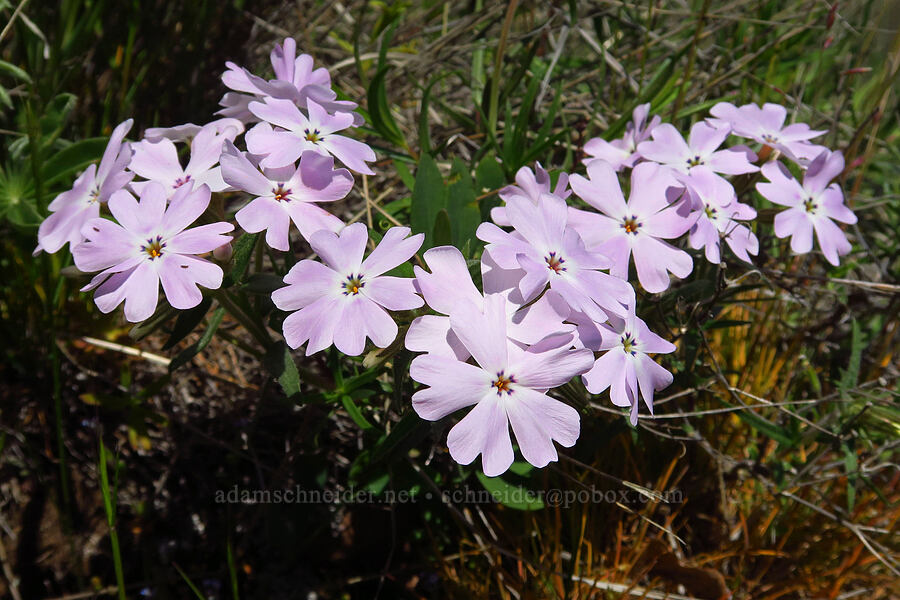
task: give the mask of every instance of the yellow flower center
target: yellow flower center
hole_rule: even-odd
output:
[[[636,234],[638,230],[643,224],[638,221],[637,216],[633,215],[630,217],[625,218],[623,222],[620,226],[624,229],[626,233],[631,234]]]
[[[360,291],[365,285],[365,283],[362,279],[362,275],[360,274],[354,275],[352,274],[347,276],[346,280],[342,284],[343,291],[342,294],[346,296],[354,295],[358,295]]]
[[[163,251],[166,245],[162,240],[161,236],[155,236],[157,237],[148,239],[146,244],[140,247],[141,251],[147,254],[151,260],[155,260],[164,254]]]
[[[510,385],[516,382],[514,376],[505,376],[503,370],[497,374],[497,379],[492,382],[492,388],[495,388],[499,397],[505,392],[508,395],[512,394],[513,390]]]
[[[306,140],[311,142],[315,144],[319,142],[324,140],[324,137],[317,128],[310,131],[309,129],[305,129],[304,132]]]

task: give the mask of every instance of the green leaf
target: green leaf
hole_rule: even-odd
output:
[[[248,277],[242,288],[246,292],[255,294],[270,295],[274,291],[285,286],[283,278],[273,273],[254,273]]]
[[[225,308],[220,306],[212,313],[206,330],[199,340],[178,354],[170,363],[168,369],[170,373],[174,371],[181,366],[187,363],[210,343],[225,314]]]
[[[45,185],[50,185],[70,176],[79,171],[84,169],[92,163],[100,159],[110,139],[103,137],[98,137],[77,141],[56,152],[44,162],[42,170]]]
[[[17,79],[26,83],[31,83],[32,80],[28,73],[23,69],[13,64],[6,61],[0,60],[0,72],[2,72],[10,75]]]
[[[162,350],[168,350],[172,348],[180,342],[188,335],[201,323],[212,303],[212,299],[208,297],[204,297],[200,304],[188,310],[180,311],[177,318],[172,332],[167,341],[162,348]]]
[[[453,241],[452,236],[452,229],[449,215],[447,209],[441,209],[438,213],[434,227],[433,235],[431,239],[432,246],[439,246],[452,245]]]
[[[503,169],[496,159],[493,155],[486,155],[478,164],[476,168],[475,181],[475,187],[476,197],[480,197],[488,193],[497,191],[507,184]],[[490,209],[500,205],[499,197],[495,194],[488,197],[482,198],[479,203],[480,215],[480,221],[490,221]]]
[[[527,511],[539,510],[545,506],[539,494],[534,491],[523,486],[510,483],[501,477],[489,477],[479,470],[476,475],[481,484],[490,493],[498,503],[513,509]]]
[[[364,431],[370,431],[376,428],[364,417],[364,416],[350,395],[344,395],[341,399],[342,404],[347,411],[352,420]]]
[[[237,283],[241,282],[249,264],[251,258],[260,233],[255,233],[251,234],[243,234],[233,245],[233,265],[229,274],[225,277],[222,287],[225,288],[230,287]]]
[[[389,67],[382,67],[371,80],[367,94],[369,114],[373,126],[383,138],[400,147],[406,148],[407,144],[391,112],[387,99],[385,80]]]
[[[846,441],[841,444],[844,456],[844,468],[848,478],[847,483],[847,499],[848,511],[852,512],[855,504],[856,486],[858,479],[858,462],[856,452]]]
[[[288,398],[291,398],[300,394],[301,388],[300,389],[301,380],[296,365],[291,354],[290,348],[283,342],[279,342],[273,345],[267,353],[265,364],[269,371],[277,380]]]
[[[865,346],[859,324],[855,318],[852,323],[850,356],[847,369],[842,371],[841,379],[838,386],[842,394],[846,395],[848,391],[857,385],[860,371],[862,352]]]
[[[447,190],[440,172],[433,158],[427,154],[422,154],[417,167],[416,176],[411,202],[410,214],[410,223],[413,233],[425,233],[426,238],[421,251],[426,250],[434,245],[432,238],[436,219],[439,212],[447,206]]]
[[[473,181],[468,168],[459,158],[455,158],[452,166],[451,175],[453,182],[448,189],[447,211],[452,228],[452,244],[462,250],[468,242],[476,240],[475,233],[481,221],[481,215]],[[474,244],[469,244],[471,249]]]

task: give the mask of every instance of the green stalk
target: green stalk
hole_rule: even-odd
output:
[[[679,92],[671,117],[673,121],[680,111],[683,105],[685,92],[687,84],[692,74],[696,56],[697,46],[699,42],[710,4],[710,0],[704,0],[698,20],[689,53],[688,61],[679,91]]]
[[[101,436],[99,447],[101,483],[101,489],[110,536],[119,600],[127,600],[125,592],[124,579],[120,548],[116,527],[116,502],[110,489],[107,468],[107,452]]]
[[[501,74],[506,45],[509,32],[511,28],[515,11],[518,4],[518,0],[510,0],[504,22],[494,60],[494,66],[491,81],[488,124],[489,132],[493,138],[496,138],[496,132],[499,106],[499,95]]]

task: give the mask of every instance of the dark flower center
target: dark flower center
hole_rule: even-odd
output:
[[[566,262],[564,258],[556,255],[556,252],[551,252],[545,257],[545,261],[549,269],[553,270],[557,274],[566,271],[566,267],[562,264]]]
[[[274,199],[279,202],[284,201],[291,201],[290,195],[292,191],[291,189],[285,189],[283,183],[279,183],[276,188],[273,189]]]
[[[693,167],[705,164],[703,160],[699,155],[695,155],[695,156],[687,160],[687,164],[689,167]]]
[[[358,295],[360,291],[365,285],[362,274],[350,274],[342,284],[343,291],[342,294],[346,296],[354,295]]]
[[[511,395],[513,391],[511,384],[515,383],[515,379],[513,375],[505,376],[504,371],[500,371],[497,375],[497,379],[492,382],[492,388],[495,388],[499,397],[505,392],[507,395]]]
[[[717,209],[707,204],[704,210],[706,215],[708,219],[713,220],[717,219]]]
[[[631,234],[636,234],[638,230],[642,225],[642,223],[638,221],[638,216],[633,215],[625,218],[623,222],[620,226],[624,229],[626,233]]]
[[[173,188],[177,189],[191,180],[191,176],[186,174],[184,178],[177,178],[174,183]]]
[[[626,332],[620,337],[623,348],[626,353],[630,353],[632,356],[636,356],[636,348],[637,342],[636,338],[632,336],[631,332]]]
[[[141,246],[140,250],[145,253],[150,257],[150,260],[154,260],[163,255],[163,249],[167,246],[162,240],[162,236],[157,236],[154,238],[149,238],[146,244]]]
[[[304,129],[305,139],[315,144],[321,141],[324,141],[324,137],[317,128],[310,131],[310,129]]]
[[[810,197],[805,200],[803,204],[805,211],[810,214],[814,214],[817,209],[817,205],[814,199]]]

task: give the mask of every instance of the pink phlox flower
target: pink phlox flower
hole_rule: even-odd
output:
[[[189,228],[207,209],[211,192],[205,184],[195,188],[190,184],[177,189],[167,208],[167,190],[156,181],[144,185],[139,202],[126,189],[115,192],[109,202],[109,208],[117,222],[102,218],[92,219],[83,226],[82,233],[86,239],[72,250],[77,268],[85,272],[100,272],[82,291],[96,290],[94,299],[101,312],[109,313],[124,301],[126,320],[138,323],[150,317],[157,307],[160,282],[170,306],[183,310],[196,306],[203,298],[198,286],[216,290],[221,285],[223,274],[220,266],[198,257],[230,242],[231,237],[224,234],[233,230],[233,224],[220,222]]]
[[[530,201],[537,205],[544,195],[553,195],[565,199],[572,193],[568,188],[568,174],[560,173],[555,187],[551,191],[551,183],[550,176],[540,163],[536,163],[534,172],[526,166],[519,169],[516,174],[516,185],[510,185],[501,189],[498,194],[500,198],[506,202],[512,197],[519,197]],[[511,226],[506,214],[505,206],[491,208],[491,218],[498,226]]]
[[[591,367],[594,355],[587,349],[574,350],[565,345],[549,350],[534,347],[524,350],[508,342],[506,297],[498,294],[488,294],[481,308],[470,301],[455,307],[450,315],[451,329],[477,364],[469,364],[453,357],[428,354],[417,356],[410,365],[410,377],[428,387],[413,394],[413,408],[422,419],[437,421],[465,407],[474,406],[448,433],[447,443],[451,456],[460,464],[471,464],[480,453],[484,473],[489,476],[501,475],[510,467],[514,456],[509,430],[511,426],[522,455],[532,465],[542,467],[559,459],[553,441],[565,447],[574,446],[580,431],[580,416],[574,408],[546,395],[547,390],[562,385]]]
[[[413,352],[423,352],[465,360],[469,357],[468,351],[451,329],[448,315],[460,304],[469,302],[483,308],[485,296],[478,290],[473,282],[463,255],[456,247],[443,246],[430,249],[424,253],[424,259],[431,272],[415,266],[416,289],[421,293],[429,307],[441,315],[426,315],[416,318],[411,324],[405,339],[406,347]],[[547,344],[552,343],[551,338],[562,344],[574,329],[573,325],[563,323],[570,311],[564,300],[556,292],[549,291],[525,308],[515,301],[506,302],[507,316],[507,334],[512,342],[523,348],[543,341]],[[502,271],[482,268],[485,294],[497,292],[508,296],[517,288],[502,281]]]
[[[825,257],[833,265],[839,265],[839,256],[849,253],[852,247],[842,230],[834,221],[850,224],[857,223],[857,216],[844,204],[842,191],[837,183],[828,184],[844,170],[844,159],[842,153],[825,151],[811,163],[805,173],[802,184],[792,177],[786,168],[777,161],[770,162],[763,166],[762,173],[769,181],[755,184],[759,193],[770,201],[789,208],[776,215],[773,227],[778,238],[791,237],[791,249],[798,254],[808,253],[812,249],[814,232]]]
[[[228,69],[222,76],[223,83],[234,92],[226,93],[220,102],[223,107],[217,114],[236,118],[248,123],[259,119],[249,109],[249,103],[269,97],[290,100],[300,107],[307,108],[307,101],[311,99],[330,112],[344,112],[354,114],[354,124],[359,125],[363,123],[362,116],[352,112],[357,108],[357,103],[337,100],[337,94],[332,90],[330,73],[324,68],[313,69],[313,58],[307,54],[296,55],[296,41],[290,38],[285,38],[283,46],[277,44],[271,53],[270,59],[276,79],[266,80],[231,62],[225,63]]]
[[[564,298],[572,309],[584,312],[603,322],[608,314],[626,314],[634,301],[634,290],[627,282],[601,271],[610,267],[610,259],[596,250],[588,250],[576,230],[568,226],[568,209],[565,201],[554,195],[545,195],[537,205],[522,197],[510,197],[506,213],[514,229],[513,233],[508,233],[491,223],[482,223],[476,231],[477,237],[488,243],[485,251],[500,268],[507,270],[523,270],[524,274],[518,282],[519,299],[523,304],[537,297],[548,286]]]
[[[687,142],[672,124],[661,124],[651,131],[652,140],[641,142],[638,146],[638,151],[643,158],[666,166],[682,174],[689,174],[699,169],[708,169],[716,173],[733,175],[754,172],[760,170],[750,162],[756,160],[756,156],[747,146],[737,146],[720,150],[718,149],[730,133],[730,128],[726,126],[715,126],[703,121],[693,124]]]
[[[367,336],[379,348],[387,347],[397,336],[398,327],[387,311],[410,310],[422,306],[424,302],[416,292],[412,279],[382,275],[408,260],[419,248],[424,240],[424,234],[411,235],[408,227],[395,227],[388,230],[380,243],[364,260],[363,256],[368,238],[368,230],[364,224],[356,223],[346,227],[338,234],[323,229],[311,235],[309,242],[322,261],[303,260],[296,264],[284,278],[287,286],[274,291],[271,298],[278,308],[292,313],[284,320],[283,331],[286,342],[293,349],[305,343],[307,356],[333,345],[346,356],[357,356],[363,352]]]
[[[806,124],[800,122],[784,126],[787,114],[786,107],[768,102],[761,107],[752,103],[737,107],[727,102],[721,102],[709,110],[713,116],[727,123],[733,134],[753,140],[759,143],[776,149],[795,162],[806,164],[821,153],[825,148],[809,142],[810,139],[823,135],[827,130],[813,130]]]
[[[662,240],[678,238],[690,229],[694,219],[687,213],[689,198],[671,202],[672,191],[682,195],[681,185],[669,170],[654,163],[640,163],[632,170],[630,196],[626,204],[616,173],[606,161],[594,161],[587,166],[588,178],[573,174],[570,182],[575,194],[602,214],[579,210],[572,219],[573,226],[579,231],[590,249],[609,257],[612,263],[610,274],[627,281],[630,261],[633,254],[638,281],[648,292],[657,293],[667,289],[670,283],[668,272],[683,279],[692,271],[693,263],[690,255]]]
[[[265,241],[272,248],[284,251],[289,250],[289,228],[292,221],[305,239],[309,240],[312,234],[323,229],[337,233],[345,224],[338,218],[315,204],[321,202],[331,202],[344,198],[353,186],[353,177],[347,169],[333,169],[333,157],[310,151],[304,152],[297,167],[292,165],[276,169],[258,169],[250,159],[255,157],[243,154],[230,142],[226,142],[220,161],[224,181],[234,188],[250,193],[254,198],[234,215],[238,223],[248,233],[266,231]]]
[[[115,192],[123,188],[132,180],[133,176],[126,168],[132,156],[130,144],[122,141],[134,122],[129,119],[120,124],[114,129],[98,166],[91,164],[76,180],[72,189],[58,195],[49,205],[50,215],[40,224],[38,232],[38,244],[34,251],[34,256],[43,251],[54,254],[67,244],[72,248],[83,240],[81,230],[86,222],[99,216],[101,204],[106,203]]]
[[[648,354],[670,353],[677,349],[674,345],[652,332],[642,320],[633,315],[623,319],[613,317],[608,324],[598,324],[583,315],[573,315],[571,319],[578,323],[579,342],[591,350],[604,352],[594,363],[591,369],[581,377],[589,393],[599,394],[609,388],[612,403],[617,406],[631,408],[630,423],[636,425],[638,418],[639,397],[643,399],[652,416],[654,392],[666,387],[674,381],[672,374],[655,362]]]
[[[627,168],[632,168],[642,156],[637,150],[637,145],[648,139],[654,128],[661,124],[660,116],[655,116],[648,122],[650,103],[638,105],[632,112],[632,121],[627,124],[625,133],[622,138],[611,141],[607,141],[599,137],[593,138],[584,145],[584,150],[588,157],[584,159],[585,164],[595,160],[605,160],[617,171]]]
[[[168,139],[174,142],[190,142],[203,128],[211,128],[218,134],[229,134],[228,139],[232,140],[245,131],[244,123],[237,119],[231,118],[220,118],[202,126],[190,123],[164,128],[149,128],[145,130],[143,139],[152,142],[156,142],[162,139]],[[236,131],[228,132],[229,128]]]
[[[161,183],[170,197],[185,183],[192,182],[197,186],[206,185],[214,192],[225,191],[228,187],[222,177],[218,164],[224,142],[233,141],[240,131],[233,127],[225,127],[221,132],[214,124],[206,126],[196,133],[190,144],[190,158],[186,167],[182,167],[175,144],[168,138],[160,138],[154,142],[146,140],[133,144],[134,154],[128,169],[149,181],[133,182],[130,186],[140,195],[144,187],[151,181]]]
[[[265,168],[275,168],[294,163],[304,151],[309,150],[332,155],[353,171],[370,175],[375,174],[366,163],[376,160],[375,154],[367,144],[336,133],[353,126],[353,117],[348,113],[328,114],[321,106],[312,100],[308,102],[308,117],[292,102],[284,99],[266,98],[264,102],[251,102],[249,109],[263,121],[252,128],[245,136],[248,150],[252,153],[265,156],[260,165]]]
[[[721,263],[721,246],[723,239],[739,258],[747,262],[751,262],[749,255],[758,254],[759,242],[754,233],[745,225],[737,222],[751,220],[756,217],[756,210],[751,206],[738,202],[732,187],[707,171],[692,174],[688,191],[694,199],[693,205],[695,209],[691,218],[695,219],[689,233],[689,245],[695,249],[704,248],[706,259],[715,265]]]

